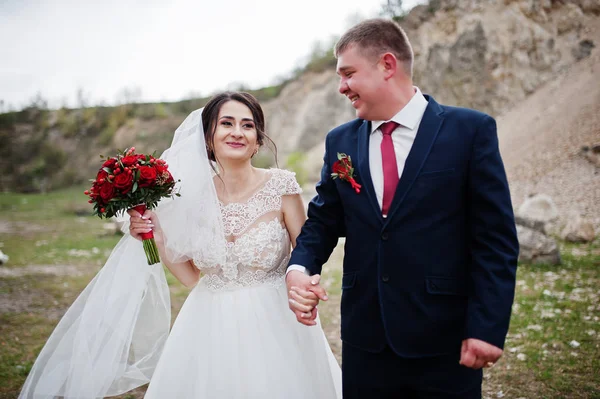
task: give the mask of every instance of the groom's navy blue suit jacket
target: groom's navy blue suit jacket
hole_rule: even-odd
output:
[[[369,169],[368,149],[371,122],[357,119],[333,129],[327,136],[323,167],[315,198],[309,203],[308,218],[298,238],[289,263],[303,265],[313,274],[319,273],[336,245],[339,237],[346,237],[342,282],[341,331],[343,343],[377,353],[387,344],[399,355],[405,357],[424,357],[459,352],[462,339],[477,338],[502,348],[508,328],[514,292],[518,247],[513,211],[506,176],[499,151],[495,120],[489,116],[474,110],[440,105],[427,95],[428,104],[398,185],[388,217],[383,219],[376,197]],[[347,181],[331,178],[332,166],[337,159],[337,153],[345,153],[351,157],[358,183],[363,186],[357,194]]]

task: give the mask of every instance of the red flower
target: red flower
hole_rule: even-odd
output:
[[[108,202],[113,197],[114,193],[114,189],[113,185],[108,182],[105,182],[99,186],[99,196],[104,202]]]
[[[137,205],[142,204],[149,209],[153,209],[157,206],[160,199],[180,195],[175,190],[175,181],[169,172],[167,163],[163,160],[157,159],[152,155],[136,154],[133,147],[124,151],[118,151],[117,155],[103,160],[90,189],[86,190],[88,202],[94,205],[94,213],[101,218],[110,218]]]
[[[173,182],[174,178],[168,170],[167,165],[163,163],[156,162],[154,165],[154,169],[156,170],[158,176],[158,180],[162,183],[161,184]]]
[[[102,165],[102,167],[106,167],[112,169],[117,163],[117,162],[116,158],[108,158]]]
[[[142,187],[148,187],[155,183],[157,176],[157,172],[154,167],[148,166],[141,166],[139,169],[140,173],[139,178],[139,186]]]
[[[97,180],[100,184],[101,183],[108,177],[108,173],[103,169],[102,170],[101,168],[96,177],[96,182]]]
[[[128,155],[130,156],[126,156],[121,159],[121,163],[125,166],[129,166],[133,165],[137,163],[138,159],[141,159],[136,155]]]
[[[158,163],[155,163],[153,167],[154,167],[157,173],[157,174],[161,175],[165,172],[167,171],[167,167]]]
[[[338,160],[334,164],[332,168],[333,172],[338,176],[335,177],[345,180],[347,179],[348,169],[342,162]]]
[[[357,183],[354,177],[354,169],[351,162],[351,157],[343,153],[337,153],[338,160],[333,164],[331,176],[334,179],[338,178],[349,182],[356,193],[360,193],[361,185]]]
[[[131,189],[133,185],[133,175],[129,173],[122,173],[116,176],[115,176],[113,181],[115,188],[117,188],[120,192],[124,194],[128,193]]]

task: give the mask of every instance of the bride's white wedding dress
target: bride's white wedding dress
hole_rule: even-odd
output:
[[[320,399],[341,398],[341,370],[333,355],[320,326],[308,327],[298,323],[288,306],[284,277],[290,252],[290,238],[283,224],[281,208],[283,195],[296,194],[301,190],[292,173],[278,169],[269,169],[267,182],[243,203],[220,204],[227,241],[227,259],[224,265],[206,259],[196,259],[195,263],[204,275],[185,302],[174,324],[146,394],[145,399],[225,399],[232,398]]]

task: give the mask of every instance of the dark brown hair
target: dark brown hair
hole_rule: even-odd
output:
[[[363,20],[362,21],[344,33],[335,46],[334,53],[336,58],[352,45],[357,45],[359,51],[365,56],[369,58],[375,59],[387,52],[392,53],[397,59],[403,63],[404,69],[408,76],[412,76],[413,57],[413,52],[412,47],[403,29],[395,22],[391,20],[379,18]]]
[[[213,161],[217,161],[214,152],[214,136],[216,131],[219,114],[221,107],[226,103],[230,101],[237,101],[247,106],[251,110],[257,133],[257,143],[261,146],[267,142],[271,145],[276,159],[276,155],[277,149],[275,144],[265,132],[265,120],[263,111],[257,99],[251,94],[244,92],[238,92],[227,91],[218,94],[212,97],[204,107],[202,114],[202,123],[204,131],[204,135],[209,159]]]

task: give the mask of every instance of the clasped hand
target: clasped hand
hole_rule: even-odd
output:
[[[320,275],[309,276],[297,270],[291,270],[286,277],[286,282],[288,294],[289,307],[296,316],[298,322],[308,326],[316,325],[317,310],[317,306],[320,300],[326,301],[328,299],[326,291],[320,285]]]
[[[131,209],[127,211],[130,217],[130,224],[129,228],[131,236],[141,241],[140,235],[152,231],[159,235],[161,231],[159,221],[158,223],[158,218],[155,213],[147,209],[142,216],[138,211]]]

